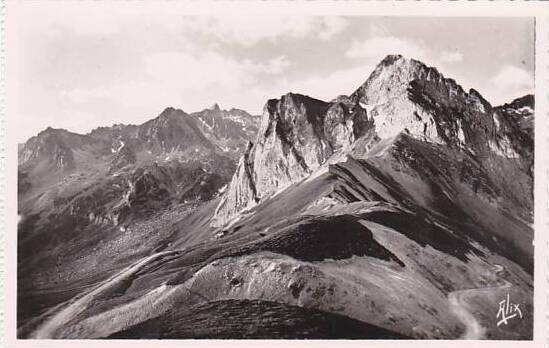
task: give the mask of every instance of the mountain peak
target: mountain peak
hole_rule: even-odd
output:
[[[493,136],[494,123],[490,117],[482,117],[491,114],[492,106],[474,88],[467,92],[453,79],[444,77],[436,68],[428,66],[420,61],[398,55],[390,55],[381,61],[363,85],[358,88],[350,97],[355,103],[359,103],[367,108],[375,123],[376,131],[381,138],[392,137],[404,130],[416,137],[437,143],[444,143],[457,146],[480,146]]]
[[[404,83],[416,80],[420,80],[439,81],[444,79],[441,73],[434,67],[429,66],[418,60],[411,58],[407,58],[401,55],[387,55],[376,67],[363,86],[367,84],[372,84],[377,81],[382,84],[400,83]],[[449,81],[456,82],[450,79],[449,78]]]
[[[378,65],[387,66],[391,65],[398,61],[405,59],[402,55],[398,54],[389,54],[391,55],[387,55]]]
[[[70,132],[66,130],[61,128],[54,128],[50,126],[48,126],[48,127],[39,133],[38,132],[38,136],[50,135],[57,134],[69,133]]]
[[[179,109],[175,109],[174,107],[168,106],[170,107],[166,107],[160,114],[159,117],[165,117],[171,115],[175,113],[183,113],[183,111]]]
[[[436,68],[427,65],[421,61],[413,58],[409,58],[399,54],[395,54],[393,55],[388,55],[378,63],[374,71],[377,71],[389,69],[390,70],[402,73],[413,73],[417,74],[421,72],[435,72],[439,74]]]
[[[31,138],[24,144],[19,154],[19,165],[39,162],[46,163],[45,167],[63,169],[70,169],[74,168],[74,161],[72,149],[79,147],[87,136],[72,133],[64,129],[59,129],[48,127],[37,135]]]
[[[154,122],[162,124],[171,124],[180,122],[180,120],[184,119],[184,117],[189,115],[185,112],[183,110],[171,107],[166,107],[159,115],[159,116],[147,122]]]
[[[303,115],[311,115],[321,113],[327,108],[328,105],[329,104],[321,100],[297,93],[290,92],[277,99],[271,99],[267,102],[265,107],[267,111],[264,115],[274,115],[278,109],[278,114],[285,114],[285,110],[292,108],[302,108],[306,111]]]
[[[211,106],[210,106],[209,110],[216,111],[221,111],[221,110],[218,104],[216,103],[215,103]]]

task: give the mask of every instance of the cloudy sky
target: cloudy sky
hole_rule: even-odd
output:
[[[386,54],[400,53],[437,67],[447,77],[452,77],[465,88],[475,88],[495,105],[534,91],[534,21],[528,18],[470,18],[293,16],[189,16],[178,10],[142,10],[125,6],[106,11],[104,7],[51,6],[47,9],[29,4],[16,7],[17,20],[8,33],[8,47],[17,50],[18,86],[19,99],[17,125],[18,141],[23,141],[48,126],[79,132],[86,132],[98,126],[119,123],[141,123],[154,117],[169,105],[189,112],[198,111],[218,102],[222,108],[241,108],[259,115],[266,100],[293,91],[326,100],[351,92],[364,82],[375,66]]]

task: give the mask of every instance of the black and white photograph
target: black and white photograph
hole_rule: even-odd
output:
[[[190,12],[178,2],[56,1],[8,2],[7,50],[8,81],[14,81],[7,132],[17,153],[13,176],[17,201],[12,201],[16,228],[6,231],[14,240],[14,335],[19,343],[47,339],[107,340],[114,343],[131,339],[162,340],[475,340],[532,341],[544,307],[536,305],[534,292],[548,289],[536,255],[545,252],[547,233],[536,229],[535,206],[548,204],[535,197],[536,174],[545,164],[535,155],[538,136],[546,137],[539,121],[536,75],[548,65],[540,65],[536,14],[496,16],[381,15],[293,11],[289,3],[286,11],[250,11],[217,2],[217,11]]]

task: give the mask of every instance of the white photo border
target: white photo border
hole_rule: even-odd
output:
[[[166,11],[178,10],[186,15],[219,16],[235,13],[242,15],[287,14],[310,16],[334,15],[357,16],[400,16],[473,17],[535,17],[536,48],[535,67],[535,186],[534,323],[534,339],[530,341],[492,341],[406,340],[402,341],[384,340],[25,340],[16,338],[17,210],[17,147],[13,122],[18,113],[16,107],[9,102],[17,97],[17,16],[18,0],[5,0],[0,5],[1,26],[0,73],[0,218],[0,258],[2,283],[3,331],[0,345],[8,347],[122,347],[148,346],[161,347],[232,347],[253,346],[290,348],[295,347],[386,347],[513,347],[549,347],[549,326],[547,300],[549,295],[548,270],[549,200],[547,180],[549,167],[548,141],[549,77],[549,3],[539,2],[474,2],[458,1],[454,2],[370,1],[350,1],[346,2],[326,1],[261,2],[257,1],[210,2],[142,1],[115,1],[111,0],[95,1],[24,1],[39,6],[104,6],[107,12],[110,6],[126,6],[128,11],[146,14],[149,7],[165,7]]]

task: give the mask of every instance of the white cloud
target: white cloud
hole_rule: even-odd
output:
[[[463,61],[463,54],[457,51],[443,51],[440,56],[439,60],[442,62],[448,63],[461,62]]]
[[[372,23],[372,24],[369,25],[369,32],[371,37],[383,37],[390,36],[389,33],[389,32],[386,27],[381,25]]]
[[[274,74],[279,74],[283,73],[285,69],[292,65],[291,61],[289,60],[287,56],[279,56],[268,61],[265,65],[259,67],[260,72],[262,70],[266,73],[276,75]]]
[[[347,57],[354,58],[367,58],[379,61],[389,54],[401,54],[409,58],[424,59],[426,55],[426,50],[420,45],[411,41],[390,36],[384,37],[374,37],[361,42],[355,40],[345,54]]]
[[[485,92],[484,93],[493,104],[501,104],[512,100],[518,97],[534,92],[534,76],[529,72],[516,66],[511,65],[503,66],[496,75],[490,79],[488,85],[484,88]]]
[[[343,18],[339,17],[311,17],[307,16],[293,17],[270,16],[240,17],[225,16],[223,17],[188,17],[183,19],[183,27],[187,31],[215,36],[219,40],[224,42],[240,44],[246,46],[251,46],[263,40],[268,40],[273,41],[281,37],[291,37],[296,38],[313,37],[317,37],[323,40],[328,40],[338,33],[345,29],[348,25],[347,21]]]
[[[357,88],[364,83],[375,67],[375,64],[364,64],[360,66],[353,68],[338,70],[326,76],[317,76],[306,79],[300,81],[296,81],[291,84],[291,91],[294,92],[306,94],[312,97],[327,101],[331,100],[341,94],[351,94]]]
[[[348,27],[348,22],[341,17],[317,17],[316,24],[321,27],[318,33],[318,37],[323,40],[328,40],[338,33],[342,31]]]
[[[520,62],[532,41],[530,33],[514,26],[488,25],[508,35],[517,35],[506,43],[490,40],[486,29],[473,38],[465,27],[470,20],[458,21],[435,20],[435,30],[422,31],[431,26],[426,19],[389,19],[369,17],[317,17],[288,12],[283,16],[273,13],[233,16],[204,8],[196,17],[177,1],[163,6],[130,6],[117,2],[91,2],[85,6],[64,1],[51,6],[33,2],[10,2],[18,8],[13,20],[20,29],[9,38],[19,46],[19,81],[21,90],[22,130],[29,135],[36,133],[39,126],[49,125],[81,131],[93,126],[122,122],[139,123],[154,116],[166,106],[179,107],[188,112],[195,111],[217,102],[223,107],[240,107],[252,112],[259,112],[267,99],[276,98],[290,91],[307,94],[327,101],[341,93],[350,93],[366,79],[378,62],[388,54],[399,53],[437,67],[447,76],[481,91],[493,103],[496,99],[493,95],[517,97],[520,85],[529,91],[533,79],[511,69],[503,70],[491,80],[500,67],[510,64],[520,67]],[[464,58],[476,64],[469,66],[459,62]],[[496,62],[489,57],[498,55],[501,59]]]
[[[525,70],[515,66],[507,65],[502,68],[497,75],[492,78],[492,82],[497,85],[503,88],[533,88],[534,82],[533,76]]]
[[[124,81],[106,86],[86,87],[58,90],[51,98],[60,98],[70,105],[72,110],[82,110],[91,105],[102,105],[114,99],[118,110],[147,110],[140,116],[150,118],[166,106],[178,107],[188,112],[198,111],[214,103],[229,107],[240,107],[253,112],[258,112],[262,107],[267,95],[277,95],[284,71],[291,63],[286,56],[278,56],[264,62],[258,63],[247,60],[240,61],[212,51],[205,51],[196,56],[185,52],[172,51],[150,54],[143,59],[142,73],[131,83]],[[128,114],[119,114],[117,118],[125,121],[137,116]],[[272,83],[258,83],[267,79]],[[109,124],[108,118],[102,123]]]
[[[354,41],[344,55],[350,58],[364,58],[378,62],[386,56],[390,54],[400,54],[408,58],[412,58],[420,60],[429,65],[439,66],[445,63],[454,63],[463,61],[463,56],[461,52],[455,51],[450,51],[434,52],[427,46],[420,42],[399,38],[392,36],[380,36],[373,37],[364,41]],[[375,26],[369,30],[376,32],[381,33],[382,29]]]
[[[151,78],[170,85],[179,86],[185,85],[195,89],[216,86],[228,89],[250,84],[257,80],[261,74],[274,75],[281,74],[291,63],[286,56],[279,56],[262,63],[258,63],[247,60],[239,61],[213,51],[205,51],[196,56],[185,52],[162,52],[151,54],[145,58],[145,70]]]

